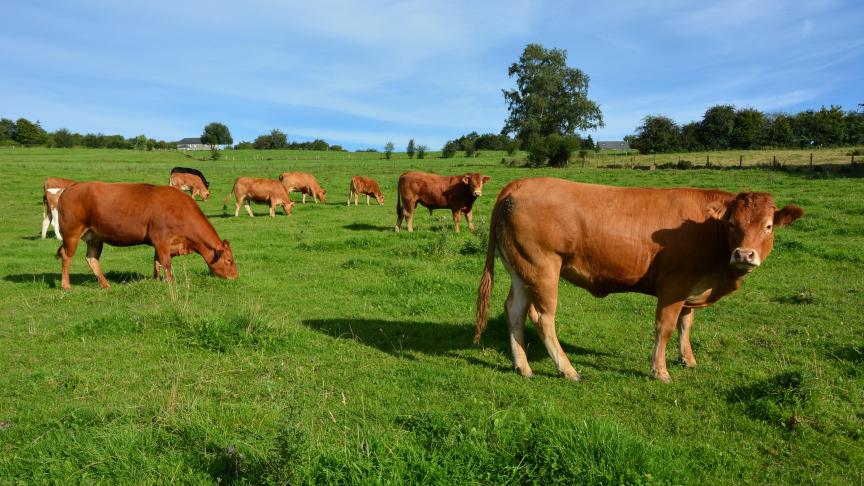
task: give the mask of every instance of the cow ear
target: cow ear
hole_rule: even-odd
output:
[[[773,221],[776,226],[781,226],[789,224],[803,217],[804,213],[803,209],[794,205],[787,205],[782,209],[774,213]]]
[[[488,183],[490,181],[490,177],[488,176],[483,176],[482,181],[484,183]]]
[[[226,239],[221,241],[223,242],[222,243],[225,248],[230,248],[230,244],[228,240]]]
[[[712,201],[707,205],[706,210],[708,217],[713,219],[722,220],[726,218],[728,211],[728,206],[721,201]]]
[[[223,250],[219,249],[218,249],[214,251],[214,253],[213,257],[211,261],[211,264],[216,264],[221,258],[223,254]]]
[[[462,177],[462,182],[465,184],[469,184],[470,182],[470,180],[468,176],[467,175]]]

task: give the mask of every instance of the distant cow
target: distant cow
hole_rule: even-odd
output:
[[[486,326],[496,250],[511,276],[510,292],[505,305],[514,365],[522,376],[532,376],[525,349],[524,323],[527,312],[558,370],[567,378],[578,381],[579,375],[562,350],[554,329],[560,276],[600,297],[616,292],[639,292],[657,297],[653,359],[653,377],[664,382],[671,381],[666,364],[666,344],[676,325],[679,333],[679,357],[685,367],[696,366],[689,338],[695,308],[707,306],[739,288],[744,277],[766,260],[773,247],[774,229],[801,219],[804,210],[791,204],[778,211],[770,194],[745,192],[736,195],[718,190],[626,188],[576,183],[559,179],[541,178],[513,181],[500,192],[492,216],[486,262],[478,293],[476,343]]]
[[[231,192],[228,194],[223,202],[223,211],[232,194],[236,197],[235,217],[239,215],[240,207],[242,203],[251,217],[254,217],[249,201],[264,203],[268,203],[270,217],[275,217],[275,211],[276,207],[281,205],[286,215],[290,215],[292,211],[293,205],[287,192],[283,186],[278,181],[264,178],[257,178],[239,177],[235,181]]]
[[[51,177],[45,180],[43,186],[43,217],[41,233],[41,238],[45,240],[49,225],[53,225],[54,233],[57,239],[62,240],[62,236],[59,228],[58,205],[60,196],[65,189],[77,182],[68,179]]]
[[[146,184],[81,182],[66,189],[60,197],[59,216],[64,240],[57,253],[62,259],[62,289],[70,289],[69,267],[81,238],[87,243],[87,262],[103,288],[110,287],[101,270],[99,260],[105,242],[113,246],[132,246],[146,244],[155,247],[154,278],[158,278],[162,267],[168,281],[173,281],[171,263],[172,257],[196,252],[201,255],[214,274],[222,278],[235,279],[238,275],[232,251],[227,240],[221,240],[213,227],[193,200],[171,187]]]
[[[279,175],[279,180],[284,186],[286,190],[289,194],[294,191],[302,193],[302,203],[305,204],[307,194],[312,196],[317,205],[319,199],[326,204],[326,191],[322,189],[314,175],[301,172],[286,172]]]
[[[379,205],[384,205],[384,195],[381,193],[378,182],[373,179],[362,176],[354,176],[351,180],[349,188],[348,203],[347,203],[350,207],[352,196],[356,207],[358,204],[359,195],[364,194],[366,197],[367,207],[370,203],[370,196],[374,196]]]
[[[395,231],[400,231],[403,219],[407,219],[407,227],[409,232],[413,232],[413,217],[415,209],[418,203],[428,208],[431,216],[432,209],[450,209],[454,220],[456,233],[460,231],[461,214],[465,215],[471,232],[474,231],[472,212],[472,207],[476,199],[482,195],[482,185],[490,181],[490,177],[475,173],[470,173],[459,176],[442,176],[430,173],[416,172],[406,172],[401,175],[398,181],[397,202],[396,210],[397,216]]]
[[[176,187],[182,191],[189,191],[192,197],[198,196],[205,201],[209,198],[209,183],[204,176],[198,169],[182,167],[174,167],[171,171],[169,179],[169,186]]]

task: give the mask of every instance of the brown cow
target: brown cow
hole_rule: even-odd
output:
[[[204,202],[208,199],[210,194],[209,189],[209,184],[203,174],[196,169],[181,167],[176,167],[172,169],[169,178],[169,185],[177,188],[183,191],[189,191],[193,199],[197,194]]]
[[[374,196],[379,205],[384,205],[384,195],[381,193],[378,182],[373,179],[362,176],[354,176],[351,180],[349,188],[348,203],[347,203],[350,207],[352,196],[356,207],[358,204],[359,195],[362,194],[366,195],[367,207],[370,203],[370,196]]]
[[[525,354],[524,321],[527,312],[558,370],[570,380],[580,379],[558,342],[554,325],[560,276],[600,297],[617,292],[636,292],[657,296],[653,376],[664,382],[671,381],[666,365],[666,344],[677,324],[680,339],[679,356],[685,367],[696,366],[689,338],[695,308],[707,306],[740,287],[743,278],[767,258],[773,247],[774,228],[788,224],[803,216],[803,210],[791,204],[778,211],[770,194],[746,192],[737,195],[719,190],[626,188],[576,183],[559,179],[541,178],[513,181],[501,191],[493,211],[485,270],[478,290],[476,343],[486,326],[496,250],[511,276],[511,289],[505,305],[514,365],[522,376],[533,375]]]
[[[489,182],[490,177],[475,173],[470,173],[459,176],[442,176],[434,174],[419,172],[406,172],[401,175],[398,182],[396,211],[397,215],[395,230],[400,231],[403,219],[407,219],[408,232],[413,232],[413,217],[415,209],[418,203],[428,208],[431,215],[433,209],[451,209],[456,232],[460,231],[461,214],[465,215],[471,232],[475,231],[472,216],[472,207],[476,199],[482,195],[482,184]]]
[[[320,199],[322,203],[326,203],[326,191],[322,189],[314,175],[301,172],[286,172],[279,175],[279,180],[283,185],[289,194],[294,191],[302,193],[302,203],[305,204],[307,194],[311,195],[315,203]]]
[[[171,257],[193,253],[199,253],[216,276],[233,280],[237,278],[237,269],[229,242],[221,239],[194,200],[171,187],[146,184],[83,182],[69,187],[61,194],[59,210],[60,226],[65,238],[57,253],[62,259],[62,289],[70,289],[69,268],[79,242],[82,238],[87,244],[87,262],[103,288],[109,288],[108,281],[102,273],[99,261],[104,242],[114,246],[131,246],[146,244],[155,247],[154,266],[154,278],[159,278],[160,268],[164,268],[167,281],[173,281]]]
[[[60,196],[66,188],[77,182],[75,181],[62,178],[56,178],[50,177],[45,180],[43,186],[43,219],[41,233],[41,238],[45,240],[49,225],[53,226],[55,237],[62,241],[62,236],[59,228],[58,205]]]
[[[275,211],[276,207],[281,205],[286,215],[291,215],[293,204],[290,200],[289,194],[279,182],[271,179],[261,178],[238,177],[235,181],[232,190],[226,197],[223,202],[223,211],[225,208],[228,200],[232,194],[236,197],[235,217],[239,215],[241,203],[244,205],[250,217],[254,217],[249,201],[269,203],[269,211],[270,217],[275,217]]]

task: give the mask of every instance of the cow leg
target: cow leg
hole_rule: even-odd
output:
[[[244,205],[246,210],[249,215],[249,216],[254,218],[254,214],[251,208],[250,202],[248,199],[244,199]]]
[[[51,218],[55,236],[58,240],[62,240],[62,235],[59,226],[59,212],[56,207],[51,210]]]
[[[47,230],[51,223],[51,218],[49,215],[48,210],[46,207],[43,211],[43,219],[41,231],[41,239],[45,239],[47,234]],[[55,235],[57,231],[55,226]]]
[[[671,378],[666,367],[666,348],[669,338],[674,330],[680,314],[684,305],[684,301],[669,301],[659,297],[656,311],[655,326],[655,343],[652,360],[652,369],[655,378],[665,383],[671,383]]]
[[[533,303],[532,302],[529,306],[528,311],[528,316],[531,321],[535,326],[538,324],[540,316]]]
[[[306,193],[304,193],[306,192],[302,193],[302,204],[306,205],[305,204],[306,198]]]
[[[269,214],[271,218],[275,218],[275,204],[271,201],[269,210]]]
[[[97,279],[101,288],[109,288],[110,286],[107,280],[101,270],[99,259],[101,255],[103,247],[103,243],[101,240],[93,239],[86,239],[87,247],[86,260],[92,271],[97,278]]]
[[[469,211],[464,214],[468,223],[469,229],[471,233],[474,233],[475,229],[474,225],[473,224],[473,218],[472,211]]]
[[[455,230],[458,234],[460,231],[461,212],[458,210],[452,212],[452,216],[454,221],[455,226]]]
[[[237,199],[236,201],[235,210],[235,217],[238,217],[241,205],[241,199]]]
[[[67,238],[63,242],[58,251],[59,256],[61,257],[62,265],[61,288],[66,291],[71,288],[69,273],[70,266],[79,242],[80,235],[75,235],[67,234]]]
[[[580,375],[574,368],[563,350],[557,337],[555,325],[555,316],[557,308],[558,280],[558,272],[551,270],[547,272],[540,269],[541,275],[554,276],[543,281],[533,288],[533,302],[531,306],[537,315],[535,326],[549,354],[559,371],[568,379],[574,381],[580,381]]]
[[[161,268],[158,258],[158,252],[154,252],[154,259],[153,274],[153,278],[157,280],[160,278]]]
[[[513,366],[518,373],[524,377],[533,377],[533,372],[528,362],[525,348],[524,323],[529,302],[528,294],[520,278],[511,272],[511,288],[505,304],[505,310],[510,336]]]
[[[349,190],[348,200],[347,201],[347,205],[349,206],[351,205],[351,201],[354,193],[353,194],[353,190]]]
[[[367,193],[366,196],[366,203],[368,207],[370,204],[370,197]]]
[[[157,264],[161,266],[164,269],[166,281],[173,283],[174,279],[172,269],[172,263],[170,246],[163,245],[155,246]]]
[[[692,368],[696,367],[696,361],[692,349],[690,339],[690,332],[695,315],[695,309],[685,307],[681,312],[677,321],[677,325],[679,336],[679,358],[683,366],[688,368]]]

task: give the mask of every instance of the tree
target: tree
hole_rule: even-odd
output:
[[[700,140],[703,146],[709,150],[726,149],[731,146],[732,134],[735,122],[735,108],[731,105],[718,105],[709,108],[705,113],[700,124]]]
[[[581,141],[579,137],[575,135],[566,135],[562,136],[556,133],[540,137],[535,137],[528,149],[529,154],[528,158],[530,163],[535,166],[539,166],[547,164],[553,167],[563,167],[568,165],[572,152],[581,146]]]
[[[681,127],[681,136],[680,147],[686,151],[697,151],[703,149],[700,140],[700,126],[698,122],[690,122]]]
[[[34,146],[43,144],[46,140],[47,134],[44,129],[40,126],[39,122],[33,123],[24,118],[19,118],[15,123],[15,141],[22,145]]]
[[[203,144],[211,145],[211,150],[215,149],[216,145],[226,145],[234,143],[230,133],[230,132],[227,126],[221,123],[213,122],[204,127],[204,130],[200,138]]]
[[[269,136],[270,140],[270,144],[268,148],[273,149],[284,149],[288,147],[288,142],[287,135],[278,129],[272,129]]]
[[[745,149],[751,149],[760,148],[765,142],[767,138],[767,129],[768,125],[765,117],[763,113],[757,110],[751,108],[747,108],[736,111],[735,116],[734,127],[732,133],[732,148]]]
[[[636,129],[637,133],[630,146],[643,154],[670,152],[678,150],[681,137],[681,132],[679,127],[671,118],[660,115],[656,116],[648,115],[643,120],[643,124]]]
[[[428,148],[426,145],[421,145],[417,146],[417,158],[420,159],[425,159],[425,158]]]
[[[67,128],[62,128],[53,133],[53,146],[60,148],[70,148],[74,146],[74,136]]]
[[[388,161],[389,160],[391,159],[394,148],[394,143],[393,145],[392,141],[388,141],[385,145],[384,150],[385,148],[385,157]]]
[[[261,135],[255,138],[254,144],[254,148],[259,150],[263,150],[270,149],[272,145],[272,139],[270,135]]]
[[[0,121],[0,142],[10,140],[14,140],[15,136],[15,123],[12,119],[2,118]]]
[[[409,158],[409,159],[413,159],[415,152],[415,143],[414,138],[410,139],[406,148],[406,152]]]
[[[465,152],[466,157],[473,157],[477,150],[476,143],[475,139],[467,139],[462,143],[463,149]]]
[[[502,131],[504,134],[515,133],[517,138],[525,144],[530,142],[533,138],[550,134],[571,135],[577,132],[604,126],[601,110],[596,103],[588,99],[589,76],[576,68],[571,68],[566,65],[567,51],[562,49],[545,49],[541,44],[528,44],[517,62],[512,64],[508,71],[510,77],[516,76],[517,90],[502,90],[509,112],[509,116]]]
[[[455,154],[458,149],[458,143],[454,141],[447,141],[442,149],[441,154],[441,158],[452,158]]]

